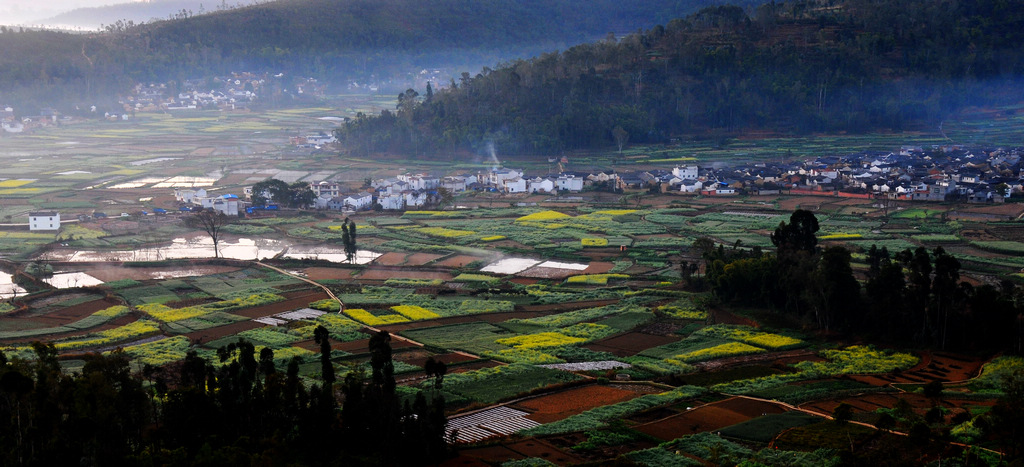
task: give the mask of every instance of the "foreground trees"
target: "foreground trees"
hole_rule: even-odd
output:
[[[698,239],[693,246],[704,258],[706,275],[703,281],[690,280],[694,285],[704,281],[722,300],[757,307],[766,307],[827,332],[849,332],[875,336],[892,342],[911,343],[943,349],[1024,351],[1024,294],[1012,283],[1006,282],[997,287],[988,284],[975,287],[960,280],[960,261],[939,247],[931,251],[923,247],[891,254],[887,249],[874,247],[865,252],[868,269],[863,287],[853,273],[850,251],[839,245],[821,250],[817,245],[818,222],[813,213],[797,209],[788,222],[781,223],[770,238],[778,251],[773,255],[754,250],[715,248],[712,239]]]
[[[421,394],[403,406],[395,395],[393,374],[386,371],[390,358],[389,337],[385,332],[374,337],[374,375],[380,366],[381,384],[363,384],[358,371],[350,372],[342,389],[346,400],[341,410],[331,373],[329,333],[320,326],[315,333],[323,353],[320,382],[307,389],[300,379],[300,358],[292,358],[283,374],[274,366],[272,349],[264,348],[257,354],[254,345],[242,340],[219,349],[216,365],[193,352],[171,368],[146,368],[140,373],[131,373],[128,357],[117,350],[108,355],[88,354],[81,374],[63,375],[53,344],[34,343],[36,362],[9,361],[0,353],[0,429],[0,465],[331,465],[340,463],[364,465],[409,465],[436,462],[448,455],[442,398],[430,402]]]

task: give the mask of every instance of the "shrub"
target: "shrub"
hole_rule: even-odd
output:
[[[310,303],[309,306],[310,308],[318,310],[325,311],[329,313],[335,313],[339,312],[341,307],[340,303],[336,300],[330,299],[323,299]]]

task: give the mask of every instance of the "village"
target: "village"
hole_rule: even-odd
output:
[[[520,169],[494,167],[490,170],[454,175],[400,174],[394,177],[369,180],[357,188],[339,181],[319,180],[309,182],[312,203],[304,208],[352,212],[366,210],[401,210],[438,206],[446,194],[455,195],[465,192],[489,192],[515,199],[519,195],[546,194],[554,196],[592,191],[642,191],[710,196],[764,195],[790,194],[937,202],[1000,203],[1024,190],[1024,169],[1018,149],[986,151],[956,147],[904,148],[898,152],[821,157],[805,162],[760,162],[723,166],[680,165],[670,169],[652,169],[644,171],[565,171],[550,175],[529,175]],[[211,195],[205,188],[175,190],[175,198],[183,208],[209,208],[234,216],[279,207],[271,203],[266,206],[254,205],[233,194]],[[244,187],[243,192],[247,200],[252,198],[251,187]],[[311,144],[304,138],[297,144]],[[325,136],[310,135],[310,140]],[[317,144],[330,144],[329,139]]]

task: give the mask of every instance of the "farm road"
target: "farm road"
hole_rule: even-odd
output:
[[[345,304],[327,287],[317,282],[277,267],[257,261],[256,264],[286,275],[310,284],[322,289],[327,295],[340,304],[341,310],[345,310]],[[424,344],[395,334],[391,334],[391,338],[404,341],[419,347],[424,347]],[[455,353],[476,359],[482,358],[481,357],[470,353],[456,350]],[[368,329],[374,332],[379,332],[381,329],[363,325]]]

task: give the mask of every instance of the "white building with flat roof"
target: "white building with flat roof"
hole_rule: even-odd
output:
[[[44,212],[30,212],[29,217],[29,227],[30,231],[46,231],[59,230],[60,226],[60,214],[57,212],[46,211]]]

